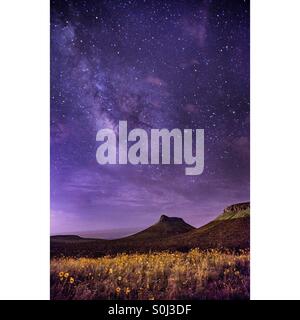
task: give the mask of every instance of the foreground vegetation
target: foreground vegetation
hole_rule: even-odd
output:
[[[99,258],[55,258],[51,260],[51,299],[73,299],[77,300],[102,299],[142,299],[146,300],[169,299],[249,299],[249,252],[244,250],[237,253],[229,252],[222,252],[217,250],[203,251],[194,249],[187,253],[170,253],[166,252],[143,254],[124,254]]]

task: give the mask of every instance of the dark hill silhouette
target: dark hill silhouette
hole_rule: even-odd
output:
[[[133,235],[127,237],[122,239],[125,241],[132,240],[130,241],[144,240],[148,239],[149,240],[154,240],[172,236],[185,233],[195,229],[194,227],[188,224],[181,218],[173,217],[169,217],[165,215],[162,215],[157,223],[144,230]]]
[[[169,250],[173,250],[186,251],[192,248],[208,249],[215,248],[240,249],[249,248],[250,244],[250,203],[241,203],[227,207],[221,215],[211,222],[197,229],[186,223],[182,218],[161,216],[158,222],[150,227],[138,233],[125,238],[114,240],[88,239],[78,237],[66,238],[62,236],[58,237],[51,237],[51,256],[63,255],[86,256],[98,256],[123,252],[141,252]]]
[[[65,240],[72,241],[80,240],[84,239],[77,235],[53,235],[55,236],[51,236],[51,240],[54,241],[60,241],[64,240],[67,241]]]
[[[160,250],[164,250],[164,248],[168,248],[168,250],[188,250],[196,247],[202,249],[218,248],[223,249],[242,249],[250,247],[250,202],[241,203],[230,206],[224,209],[223,213],[214,220],[207,224],[197,229],[192,230],[187,233],[169,237],[163,242],[158,244],[152,249]]]

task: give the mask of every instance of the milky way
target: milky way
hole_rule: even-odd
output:
[[[51,0],[51,199],[52,233],[131,227],[144,227],[156,221],[162,213],[173,216],[179,216],[195,226],[199,226],[215,217],[229,204],[249,200],[249,44],[249,1],[212,0],[196,1],[116,1],[75,1]],[[129,128],[201,129],[205,129],[205,169],[201,176],[186,176],[181,165],[128,165],[100,166],[96,160],[96,132],[102,128],[116,129],[119,120],[127,120]]]

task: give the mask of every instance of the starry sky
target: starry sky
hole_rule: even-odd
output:
[[[249,200],[250,106],[249,86],[250,82],[249,58],[250,54],[249,19],[249,0],[205,0],[201,1],[175,0],[51,0],[51,234],[95,230],[108,230],[122,228],[143,228],[154,223],[163,214],[181,217],[194,226],[200,226],[214,218],[228,205]],[[100,143],[95,140],[98,129],[110,128],[116,131],[119,120],[127,120],[129,129],[142,128],[148,132],[152,128],[205,129],[205,166],[203,174],[198,176],[186,176],[184,172],[185,165],[99,165],[96,160],[96,150]]]

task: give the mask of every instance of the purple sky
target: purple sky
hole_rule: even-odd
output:
[[[172,216],[179,216],[195,226],[199,226],[217,216],[226,206],[236,202],[249,200],[249,44],[249,1],[210,0],[202,1],[95,1],[75,1],[51,0],[51,233],[57,233],[126,228],[142,228],[154,223],[162,213]],[[98,130],[102,128],[115,128],[120,120],[127,120],[129,128],[156,128],[205,129],[205,172],[199,176],[185,176],[184,166],[124,165],[100,166],[96,161],[96,150],[99,145],[95,138]]]

